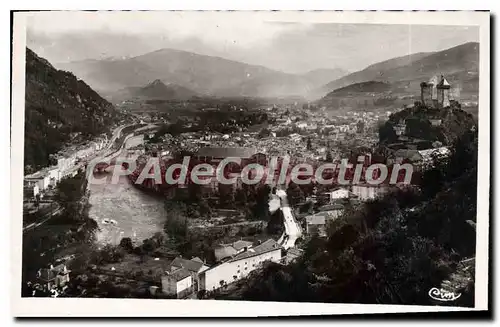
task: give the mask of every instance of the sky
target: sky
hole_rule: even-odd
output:
[[[478,27],[456,26],[348,24],[328,23],[301,23],[270,20],[252,12],[217,12],[121,12],[38,12],[31,15],[27,21],[27,45],[39,55],[46,58],[57,67],[57,63],[80,60],[135,56],[163,48],[170,48],[221,57],[291,73],[303,73],[311,70],[325,68],[339,68],[352,72],[381,61],[411,53],[438,51],[471,41],[478,42],[479,32]]]

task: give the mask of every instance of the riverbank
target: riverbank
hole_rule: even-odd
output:
[[[88,253],[94,249],[95,234],[98,228],[97,222],[88,215],[90,207],[89,198],[89,193],[85,191],[87,182],[84,172],[71,178],[63,179],[57,187],[54,199],[61,208],[61,212],[45,220],[34,228],[25,231],[23,235],[22,290],[22,296],[31,296],[33,289],[26,286],[29,281],[33,287],[38,283],[37,274],[39,269],[65,262],[64,258],[70,256],[77,257],[83,253]]]

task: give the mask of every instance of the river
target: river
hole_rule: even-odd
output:
[[[135,242],[141,242],[145,239],[151,237],[154,233],[162,230],[166,215],[163,203],[161,199],[143,192],[133,186],[126,176],[121,176],[119,181],[116,185],[111,183],[111,173],[107,173],[95,178],[104,178],[105,175],[107,183],[101,184],[89,184],[90,197],[89,201],[91,205],[89,216],[97,221],[100,230],[96,235],[98,243],[103,244],[107,243],[118,244],[123,237],[129,237]],[[131,138],[126,142],[125,147],[127,149],[142,143],[144,138],[140,135]],[[104,220],[113,220],[117,223],[108,223]]]

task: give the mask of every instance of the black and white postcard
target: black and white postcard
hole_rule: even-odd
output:
[[[490,137],[490,17],[488,12],[343,12],[273,11],[29,11],[13,13],[11,198],[12,208],[12,284],[13,312],[17,316],[256,316],[483,310],[488,308]]]

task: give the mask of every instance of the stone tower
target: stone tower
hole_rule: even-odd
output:
[[[439,82],[436,87],[437,91],[437,100],[438,108],[442,108],[449,107],[450,105],[450,92],[451,86],[447,80],[441,74],[441,78]]]
[[[426,106],[431,107],[437,108],[438,104],[438,97],[437,86],[439,83],[439,79],[437,76],[433,76],[428,82],[423,82],[420,84],[421,90],[421,100],[422,104]]]

